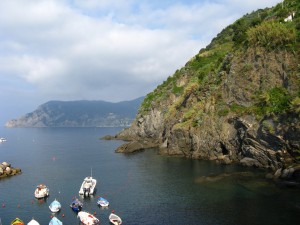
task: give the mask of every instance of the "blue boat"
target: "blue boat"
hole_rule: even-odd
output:
[[[63,224],[60,220],[55,217],[53,217],[49,223],[49,225],[63,225]]]
[[[70,207],[71,207],[73,211],[77,212],[81,211],[82,207],[83,207],[83,203],[81,202],[76,198],[75,200],[71,202]]]
[[[100,196],[97,200],[97,204],[103,207],[108,207],[109,205],[108,199],[107,201],[105,198],[101,197]]]

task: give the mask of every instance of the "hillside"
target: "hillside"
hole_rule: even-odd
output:
[[[134,119],[137,113],[143,98],[139,98],[134,100],[115,103],[100,101],[50,101],[40,106],[34,111],[18,119],[11,120],[6,123],[6,127],[123,127],[130,126]]]
[[[300,36],[300,1],[287,0],[271,8],[261,9],[244,16],[220,32],[205,49],[201,49],[184,67],[178,70],[152,92],[145,97],[135,121],[130,128],[126,129],[116,136],[116,138],[131,141],[119,147],[118,152],[128,152],[149,147],[159,147],[161,154],[173,155],[196,159],[215,160],[224,164],[236,163],[275,170],[292,166],[299,167],[300,151],[300,125],[299,121],[300,105],[300,48],[299,44]]]

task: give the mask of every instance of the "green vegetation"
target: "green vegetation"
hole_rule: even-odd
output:
[[[262,123],[262,127],[267,131],[272,134],[274,134],[275,133],[274,126],[272,122],[268,120],[264,120]]]
[[[300,114],[300,97],[297,97],[293,99],[290,103],[290,109],[291,111],[296,113],[299,114]]]
[[[281,49],[285,49],[289,46],[293,45],[296,41],[296,32],[295,28],[288,23],[282,23],[270,21],[266,21],[257,26],[250,28],[247,32],[247,39],[250,45],[263,47],[268,50]]]
[[[260,95],[259,96],[259,101],[257,105],[260,111],[264,114],[277,114],[286,112],[289,108],[289,104],[291,100],[291,97],[286,89],[279,87],[275,87],[265,92]]]

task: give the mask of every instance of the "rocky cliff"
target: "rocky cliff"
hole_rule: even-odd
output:
[[[132,126],[118,134],[116,138],[131,141],[119,147],[117,152],[127,152],[153,146],[158,146],[162,154],[181,156],[196,159],[216,160],[224,164],[239,163],[245,165],[279,170],[299,165],[300,153],[300,68],[299,63],[300,17],[299,13],[300,5],[298,1],[285,0],[277,6],[256,11],[246,15],[222,31],[205,49],[201,49],[184,67],[178,70],[152,92],[147,95]]]
[[[40,106],[34,111],[18,119],[11,120],[6,123],[6,127],[126,127],[130,126],[136,116],[141,103],[143,99],[143,97],[134,100],[115,103],[100,101],[50,101]]]

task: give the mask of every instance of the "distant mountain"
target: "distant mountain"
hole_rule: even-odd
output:
[[[34,111],[25,115],[18,119],[13,119],[7,122],[5,126],[10,128],[15,127],[125,127],[130,126],[136,116],[141,103],[144,97],[141,97],[130,101],[125,101],[114,103],[103,101],[50,101],[41,105]]]

